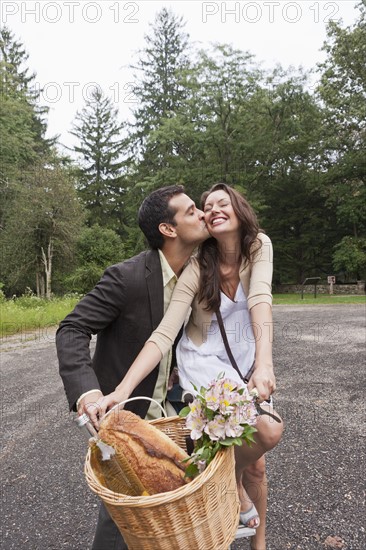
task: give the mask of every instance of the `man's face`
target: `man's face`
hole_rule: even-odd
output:
[[[196,207],[195,203],[185,194],[174,195],[168,204],[177,211],[176,212],[174,219],[177,225],[174,228],[177,235],[181,242],[185,244],[198,244],[206,240],[209,236],[204,218],[204,213]]]

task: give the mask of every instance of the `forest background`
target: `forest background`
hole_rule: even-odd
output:
[[[40,104],[41,90],[35,84],[35,75],[28,70],[26,46],[18,41],[9,27],[2,27],[0,37],[1,103],[0,118],[1,170],[0,243],[1,257],[0,278],[3,294],[8,297],[26,292],[49,298],[69,292],[85,293],[93,287],[106,267],[134,255],[146,247],[137,223],[137,210],[144,197],[158,186],[180,183],[198,204],[202,192],[218,181],[227,182],[245,195],[257,211],[261,227],[270,235],[274,245],[274,283],[301,283],[306,277],[336,275],[337,281],[350,282],[366,279],[366,198],[365,175],[366,85],[366,8],[364,0],[357,7],[358,17],[350,27],[330,20],[324,45],[325,60],[314,68],[319,84],[310,87],[310,71],[277,67],[265,71],[251,54],[221,43],[201,51],[191,43],[182,18],[165,8],[158,12],[145,39],[145,46],[131,63],[135,75],[131,116],[120,123],[114,100],[97,86],[77,115],[71,131],[77,143],[69,155],[60,152],[56,138],[46,138],[48,109]]]

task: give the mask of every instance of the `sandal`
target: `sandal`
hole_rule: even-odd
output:
[[[250,509],[246,512],[240,512],[240,518],[239,525],[235,537],[235,539],[254,536],[256,533],[256,529],[260,523],[258,512],[253,504]],[[257,525],[254,527],[248,527],[248,523],[253,519],[257,519]]]
[[[256,523],[255,527],[251,527],[251,529],[255,529],[259,527],[260,523],[259,515],[255,506],[253,503],[251,507],[248,511],[244,512],[240,512],[240,520],[239,527],[241,523],[244,527],[247,527],[247,525],[251,520],[256,519]]]

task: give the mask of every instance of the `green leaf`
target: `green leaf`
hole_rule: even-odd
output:
[[[206,461],[210,459],[212,455],[212,449],[206,448],[205,448],[202,453],[202,459],[206,460]]]
[[[193,478],[197,476],[200,473],[196,464],[192,463],[187,468],[185,472],[185,477]]]
[[[230,437],[224,440],[220,441],[220,444],[223,446],[230,446],[235,444],[236,445],[240,445],[242,444],[242,440],[240,438],[236,438]],[[237,443],[238,442],[240,443]]]
[[[187,406],[182,409],[181,410],[179,413],[179,417],[184,418],[190,413],[190,408],[191,407]]]
[[[247,425],[244,432],[242,436],[244,440],[249,447],[251,447],[253,443],[256,444],[256,442],[253,436],[256,431],[257,433],[257,429],[252,426]]]
[[[201,459],[202,456],[205,450],[205,448],[203,447],[201,447],[196,450],[195,450],[194,454],[197,458]]]

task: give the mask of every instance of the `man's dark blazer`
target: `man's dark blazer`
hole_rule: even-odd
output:
[[[113,391],[125,375],[151,333],[158,325],[163,316],[163,281],[159,253],[155,250],[150,250],[108,268],[94,289],[86,295],[60,324],[56,337],[56,342],[59,361],[59,368],[70,408],[75,410],[75,404],[80,395],[92,389],[101,389],[104,395]],[[132,395],[152,396],[158,376],[158,366],[138,385]],[[150,405],[149,401],[137,401],[125,406],[144,418]],[[96,348],[92,361],[90,355],[90,339],[93,334],[97,334]]]

